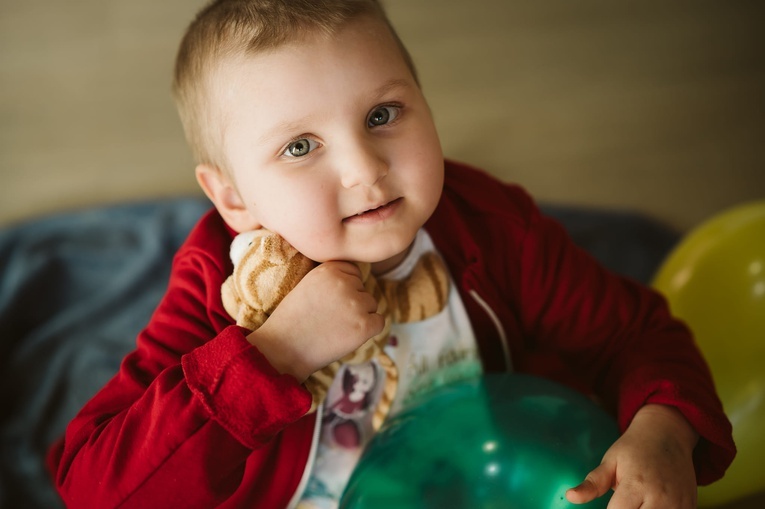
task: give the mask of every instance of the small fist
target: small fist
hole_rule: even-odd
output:
[[[310,271],[281,302],[261,327],[251,335],[251,340],[279,371],[293,374],[301,383],[314,372],[355,350],[369,339],[382,331],[385,323],[384,317],[376,312],[378,304],[373,296],[365,290],[359,268],[350,262],[330,261],[322,264]]]

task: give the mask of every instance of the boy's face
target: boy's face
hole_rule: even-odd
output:
[[[222,109],[223,147],[233,182],[249,222],[232,225],[237,230],[261,226],[278,233],[305,255],[317,261],[342,260],[375,262],[377,271],[396,264],[405,254],[416,233],[433,212],[439,200],[443,182],[443,156],[433,120],[425,100],[389,31],[379,22],[364,20],[355,22],[331,37],[310,36],[305,40],[257,55],[231,59],[219,75],[220,92],[216,96]]]

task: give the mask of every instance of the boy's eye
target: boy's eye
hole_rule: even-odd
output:
[[[381,106],[372,111],[368,119],[368,127],[374,127],[384,125],[392,121],[398,116],[399,110],[397,107],[389,106]]]
[[[310,151],[315,149],[319,145],[315,141],[304,138],[290,143],[284,151],[284,155],[291,157],[301,157],[307,155]]]

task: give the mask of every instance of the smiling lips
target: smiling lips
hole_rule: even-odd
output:
[[[367,210],[358,214],[344,218],[343,222],[347,224],[367,224],[387,219],[393,215],[402,201],[402,198],[398,198],[394,200],[376,208]]]

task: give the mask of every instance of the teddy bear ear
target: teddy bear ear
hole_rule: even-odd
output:
[[[230,247],[230,257],[233,264],[236,265],[241,260],[245,253],[255,241],[267,233],[265,230],[252,230],[254,231],[249,231],[238,234],[233,240]]]
[[[236,265],[242,257],[248,246],[251,244],[254,237],[254,232],[245,232],[235,236],[231,244],[229,253],[232,264]]]

